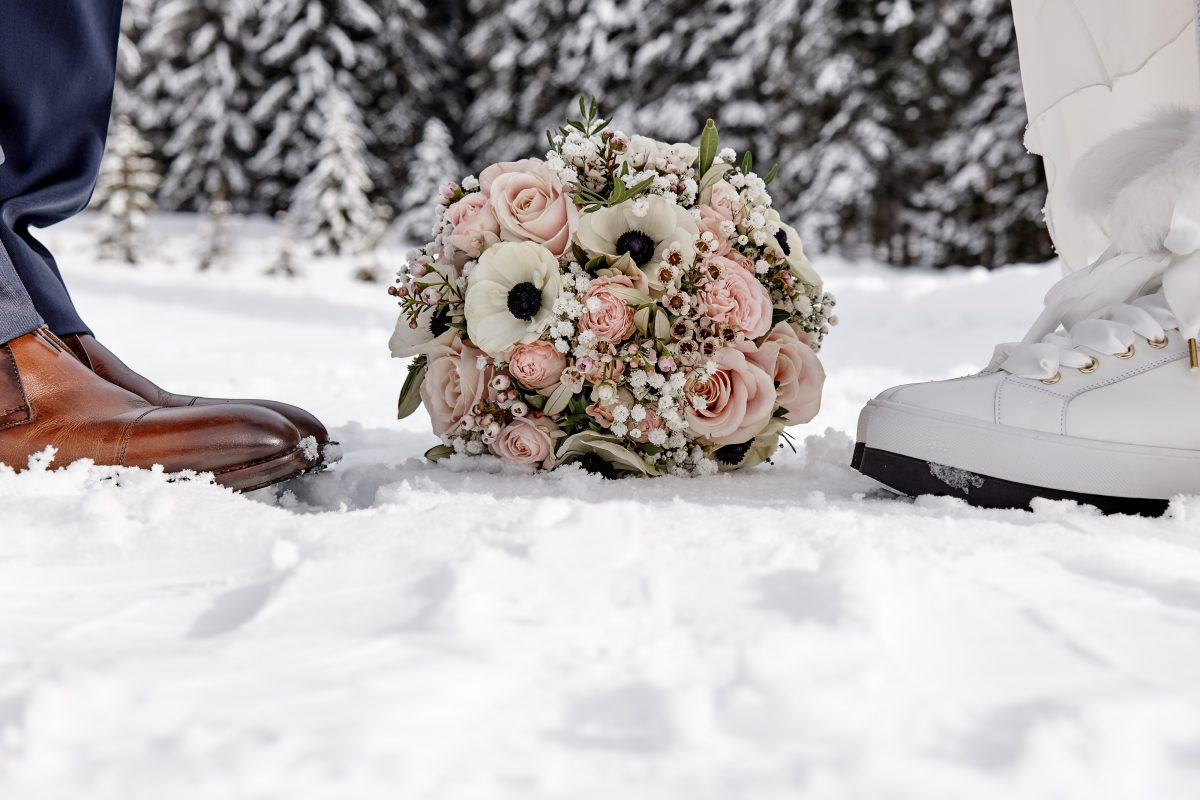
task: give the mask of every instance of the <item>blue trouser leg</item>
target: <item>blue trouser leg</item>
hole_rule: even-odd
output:
[[[52,255],[32,235],[30,227],[46,227],[74,215],[85,207],[94,188],[104,148],[115,80],[116,51],[122,0],[0,0],[0,145],[7,159],[0,167],[0,242],[35,309],[54,332],[60,335],[89,332],[74,307]],[[0,341],[7,341],[3,324],[7,292],[17,293],[0,255]]]

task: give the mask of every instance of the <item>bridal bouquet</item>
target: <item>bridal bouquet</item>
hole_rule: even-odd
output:
[[[398,403],[401,419],[423,404],[442,443],[428,452],[427,458],[490,454],[510,463],[546,469],[573,462],[602,475],[708,474],[769,461],[788,426],[809,422],[819,409],[825,373],[815,353],[834,322],[833,306],[794,229],[781,220],[767,191],[778,169],[760,178],[750,156],[719,148],[717,129],[710,119],[697,147],[624,134],[598,118],[595,100],[580,103],[581,116],[550,135],[547,157],[494,165],[442,191],[433,240],[410,254],[390,291],[402,309],[391,347],[394,357],[415,357]]]

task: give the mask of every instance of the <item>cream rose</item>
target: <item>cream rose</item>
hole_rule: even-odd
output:
[[[742,209],[742,202],[738,190],[725,180],[721,180],[713,185],[711,192],[711,198],[708,204],[722,219],[729,221],[736,221],[740,216]]]
[[[697,208],[699,215],[698,227],[701,235],[707,232],[712,234],[714,239],[711,249],[712,254],[728,257],[732,252],[732,244],[728,237],[721,229],[721,223],[727,220],[717,210],[707,205],[702,205]]]
[[[749,339],[758,339],[770,330],[773,312],[770,294],[753,273],[730,259],[715,257],[710,262],[721,266],[721,277],[707,281],[697,293],[697,297],[705,306],[705,315],[717,323],[733,326],[744,332]]]
[[[534,465],[547,469],[554,465],[554,440],[564,435],[550,419],[541,417],[537,419],[518,418],[503,428],[489,448],[493,454],[511,464]]]
[[[435,434],[444,436],[455,432],[465,415],[486,398],[487,387],[492,377],[491,368],[480,368],[478,360],[484,354],[466,342],[458,331],[451,330],[444,333],[423,349],[428,359],[427,372],[420,389],[422,401],[429,414]]]
[[[777,392],[776,404],[787,412],[783,418],[789,426],[810,422],[820,411],[825,373],[819,358],[809,345],[803,341],[792,326],[785,322],[780,322],[773,328],[756,355],[749,356],[772,376]]]
[[[566,365],[566,358],[550,342],[538,341],[533,343],[517,346],[510,355],[508,366],[510,375],[527,388],[537,390],[547,389],[558,384]]]
[[[522,161],[497,164],[485,169],[480,177],[482,193],[486,195],[499,226],[500,238],[505,241],[532,242],[545,246],[555,257],[561,257],[569,249],[578,221],[578,212],[574,203],[556,174],[539,159],[527,159]]]
[[[483,250],[500,240],[500,230],[499,223],[486,195],[480,192],[467,195],[446,209],[446,220],[452,225],[452,231],[447,238],[447,243],[457,251],[472,259],[479,257]]]
[[[635,329],[634,320],[634,309],[611,292],[611,288],[615,286],[633,288],[634,282],[628,277],[621,275],[593,280],[588,290],[580,300],[587,310],[579,321],[579,329],[590,331],[598,338],[617,345],[632,335]],[[594,304],[596,309],[592,310]]]
[[[737,345],[720,349],[713,357],[717,370],[710,378],[704,379],[699,372],[693,372],[685,387],[689,402],[687,418],[691,432],[706,439],[709,444],[716,447],[747,442],[763,431],[770,422],[775,406],[776,394],[771,375],[748,356],[758,356],[757,349],[751,342],[743,342]]]

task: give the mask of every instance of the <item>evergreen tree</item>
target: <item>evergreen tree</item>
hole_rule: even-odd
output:
[[[316,254],[363,253],[376,240],[382,222],[371,200],[373,185],[366,168],[366,153],[361,114],[349,97],[334,90],[326,99],[322,141],[318,144],[316,165],[296,186],[288,213],[300,235],[310,242]]]
[[[206,219],[202,236],[198,267],[199,271],[207,271],[227,265],[233,253],[231,214],[233,210],[232,204],[226,199],[225,187],[218,186],[217,191],[206,202]]]
[[[434,222],[434,207],[439,195],[440,188],[449,181],[461,179],[465,174],[453,151],[451,135],[441,120],[431,119],[426,123],[422,139],[408,168],[409,177],[400,201],[400,213],[398,221],[400,235],[410,242],[422,242],[430,237]]]
[[[147,215],[155,208],[152,197],[160,182],[156,161],[149,157],[151,147],[127,118],[121,117],[114,121],[92,201],[92,207],[102,212],[96,228],[99,255],[103,258],[123,261],[131,265],[139,262],[144,245],[142,236]]]
[[[249,210],[252,179],[247,170],[248,155],[256,149],[257,135],[248,115],[249,105],[259,79],[255,59],[247,55],[244,39],[245,24],[253,4],[247,0],[162,0],[153,9],[146,32],[139,42],[141,57],[147,63],[138,90],[145,118],[142,126],[160,145],[167,165],[158,201],[167,209],[203,208],[218,193],[238,209]]]

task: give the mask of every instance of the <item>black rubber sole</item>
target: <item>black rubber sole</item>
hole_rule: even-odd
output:
[[[1165,513],[1169,505],[1167,500],[1127,498],[1077,493],[1033,486],[970,472],[874,448],[858,442],[853,453],[852,467],[902,494],[914,497],[924,495],[949,496],[958,497],[971,505],[984,508],[1029,510],[1033,499],[1069,500],[1095,507],[1105,514],[1119,514],[1158,517]]]

